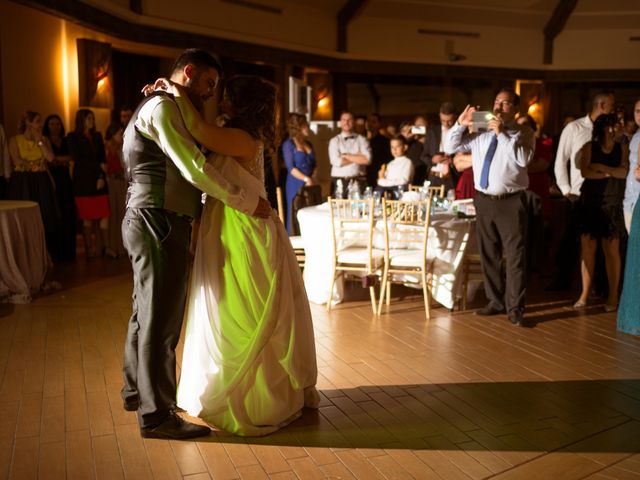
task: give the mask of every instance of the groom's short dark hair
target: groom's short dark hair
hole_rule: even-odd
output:
[[[212,68],[216,70],[221,77],[223,73],[222,65],[208,52],[201,49],[191,48],[182,52],[175,61],[172,68],[172,73],[183,69],[186,65],[191,64],[198,68]]]

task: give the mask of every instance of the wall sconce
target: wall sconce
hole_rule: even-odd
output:
[[[306,72],[306,79],[312,90],[313,100],[313,109],[311,113],[311,119],[317,121],[327,121],[332,120],[333,114],[332,79],[330,74],[326,71],[315,70]]]
[[[77,39],[78,65],[79,95],[79,105],[84,106],[102,108],[113,108],[112,53],[110,44],[84,39]]]
[[[542,100],[544,93],[544,83],[540,80],[517,80],[515,90],[518,95],[520,95],[522,108],[526,108],[526,114],[531,116],[535,121],[538,127],[538,132],[541,132],[544,124],[544,106]],[[519,113],[524,114],[525,110],[521,109]]]
[[[320,112],[320,110],[324,110],[328,108],[330,104],[330,101],[328,97],[327,96],[323,96],[325,97],[320,98],[317,103],[317,108]]]

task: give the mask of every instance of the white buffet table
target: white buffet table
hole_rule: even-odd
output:
[[[460,287],[463,256],[469,244],[473,221],[460,219],[450,213],[432,214],[427,249],[427,256],[432,266],[432,298],[447,308],[453,308]],[[308,297],[311,302],[322,305],[328,301],[332,270],[332,239],[329,208],[327,203],[321,205],[305,208],[298,211],[298,219],[305,250],[305,258],[304,279]],[[383,221],[377,221],[374,237],[374,247],[384,248]],[[342,302],[344,294],[342,277],[338,277],[332,297],[332,303]]]

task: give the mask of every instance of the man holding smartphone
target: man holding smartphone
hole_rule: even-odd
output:
[[[459,177],[455,168],[452,164],[452,158],[444,148],[445,139],[449,130],[456,121],[454,105],[450,102],[445,102],[440,105],[439,114],[440,124],[428,129],[421,160],[426,168],[425,179],[430,181],[432,186],[445,185],[445,190],[455,189]]]
[[[477,215],[476,227],[485,291],[489,304],[475,312],[480,315],[493,315],[506,313],[512,324],[522,326],[526,287],[526,248],[527,206],[525,191],[528,186],[527,166],[532,157],[535,146],[535,138],[532,130],[527,126],[519,126],[515,121],[520,98],[511,88],[505,87],[496,94],[493,109],[493,117],[487,123],[488,131],[471,133],[466,131],[473,128],[472,118],[476,109],[468,105],[448,133],[446,151],[471,151],[476,193],[474,201]],[[502,257],[506,257],[506,279],[502,274]]]

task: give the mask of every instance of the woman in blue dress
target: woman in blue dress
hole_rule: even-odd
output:
[[[286,188],[287,214],[286,226],[289,235],[293,235],[293,200],[302,187],[314,185],[314,178],[316,171],[316,162],[313,147],[307,138],[309,135],[309,126],[305,116],[300,114],[291,113],[287,121],[287,126],[289,138],[282,144],[282,151],[287,170]]]
[[[638,294],[640,287],[640,202],[637,202],[634,208],[629,236],[627,251],[622,295],[620,301],[617,320],[617,328],[622,332],[635,335],[640,335],[640,297]],[[640,158],[639,158],[634,171],[635,179],[640,182]]]

